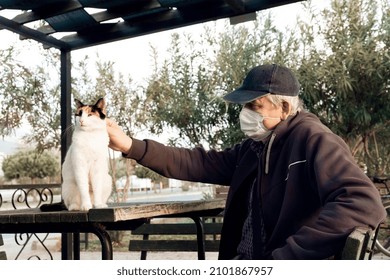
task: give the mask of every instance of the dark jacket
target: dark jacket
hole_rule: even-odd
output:
[[[364,226],[377,227],[386,215],[378,191],[369,179],[356,164],[345,142],[322,124],[314,114],[301,112],[281,122],[276,128],[266,144],[260,161],[252,148],[253,140],[249,139],[228,149],[219,152],[214,150],[206,151],[201,148],[189,149],[168,147],[151,140],[133,140],[133,145],[126,157],[133,158],[143,165],[169,178],[225,185],[230,185],[225,211],[219,254],[219,259],[232,259],[237,255],[236,249],[241,239],[242,226],[247,215],[247,200],[249,188],[257,173],[261,179],[261,200],[263,208],[264,221],[268,238],[266,248],[269,256],[275,259],[323,259],[333,256],[342,250],[347,236],[355,227]]]

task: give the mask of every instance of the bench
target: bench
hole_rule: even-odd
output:
[[[146,260],[148,251],[198,251],[197,242],[195,239],[188,240],[167,238],[167,236],[190,235],[195,236],[197,232],[195,224],[187,223],[146,223],[130,233],[134,236],[142,236],[142,240],[130,240],[129,247],[129,251],[141,251],[141,260]],[[376,236],[378,230],[372,230],[368,228],[358,227],[348,236],[343,251],[334,259],[343,260],[368,260],[372,259],[373,250],[375,245]],[[210,222],[203,222],[204,235],[210,235],[212,239],[205,240],[205,251],[210,252],[217,252],[219,248],[219,236],[222,226],[221,217],[212,217]],[[151,236],[160,236],[160,239],[151,240],[148,238]]]
[[[372,258],[373,251],[375,246],[375,241],[378,233],[379,227],[375,230],[372,230],[369,228],[358,227],[349,235],[347,239],[343,250],[339,259],[346,260],[368,260]]]
[[[214,197],[217,198],[221,198],[226,199],[228,194],[229,188],[228,186],[216,186],[215,189],[215,193]]]
[[[2,235],[0,233],[0,260],[7,260],[6,252],[5,251],[1,251],[1,246],[5,245],[4,244]]]
[[[212,217],[201,218],[200,223],[203,231],[203,235],[200,240],[198,235],[199,231],[195,220],[195,223],[187,219],[185,220],[181,219],[166,223],[165,218],[162,223],[160,219],[156,219],[151,222],[146,223],[131,232],[131,236],[137,236],[142,239],[131,239],[129,243],[129,251],[141,251],[140,260],[146,260],[148,251],[175,251],[198,252],[198,259],[205,259],[205,252],[217,252],[219,249],[219,236],[222,226],[222,216],[214,216]],[[200,241],[204,244],[199,244]]]

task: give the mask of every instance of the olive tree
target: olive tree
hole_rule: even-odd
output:
[[[242,140],[244,136],[239,128],[238,117],[240,106],[225,103],[222,98],[224,94],[238,87],[242,82],[246,74],[252,67],[263,63],[276,62],[286,64],[290,60],[282,55],[286,48],[292,48],[295,41],[285,41],[282,32],[278,31],[272,23],[270,14],[249,25],[230,26],[226,24],[223,32],[219,32],[211,25],[207,25],[199,38],[194,38],[190,35],[174,33],[171,39],[171,44],[168,50],[169,56],[161,66],[155,65],[155,71],[151,77],[146,93],[145,109],[148,114],[149,126],[153,133],[161,134],[170,128],[177,134],[171,137],[171,142],[176,145],[191,146],[205,145],[211,148],[222,148],[230,146]]]
[[[320,14],[312,14],[310,22],[300,22],[302,38],[302,57],[299,69],[299,75],[303,90],[303,97],[308,108],[319,116],[323,122],[348,143],[354,155],[361,163],[366,165],[369,173],[382,175],[389,172],[389,162],[390,148],[388,140],[390,133],[388,128],[390,121],[390,59],[389,36],[390,31],[389,4],[385,1],[381,3],[375,0],[340,0],[331,2],[331,8],[323,10]]]

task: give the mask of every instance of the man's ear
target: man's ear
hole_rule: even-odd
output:
[[[292,107],[290,103],[286,101],[283,101],[282,104],[282,120],[286,120],[287,119],[291,112]]]

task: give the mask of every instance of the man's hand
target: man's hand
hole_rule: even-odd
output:
[[[124,133],[122,129],[119,127],[117,123],[110,119],[106,118],[107,129],[110,141],[109,143],[109,147],[115,151],[119,151],[126,154],[128,153],[132,145],[132,139]]]

